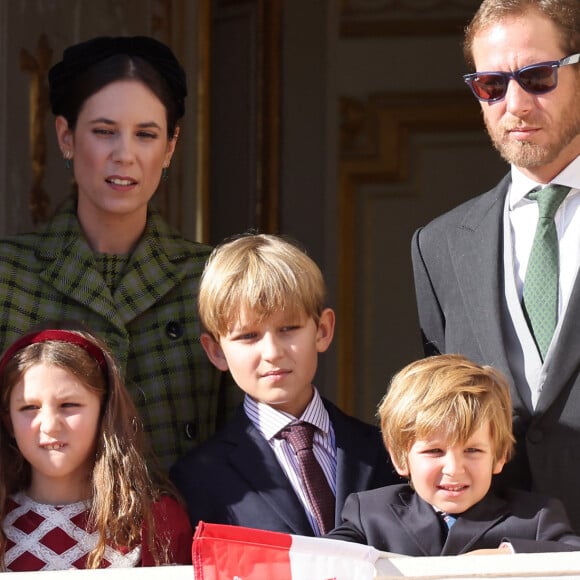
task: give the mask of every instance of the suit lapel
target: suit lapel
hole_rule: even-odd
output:
[[[425,556],[439,556],[443,548],[442,528],[434,508],[412,491],[410,497],[404,493],[399,494],[400,503],[388,505],[400,529],[400,533],[405,535],[416,545],[418,550]]]
[[[399,495],[400,503],[388,505],[403,533],[410,539],[425,556],[452,555],[464,553],[472,549],[489,530],[505,519],[508,514],[505,500],[499,498],[491,493],[460,517],[450,530],[444,543],[439,517],[435,512],[434,508],[413,492],[406,493],[402,491]]]
[[[505,197],[509,183],[508,175],[498,186],[475,201],[460,227],[453,231],[448,238],[449,250],[469,321],[474,330],[473,334],[478,342],[483,358],[510,375],[507,354],[503,347],[501,314],[503,310],[503,272],[501,267],[503,252],[503,214]]]
[[[536,412],[541,413],[551,406],[555,399],[560,393],[563,387],[573,376],[577,376],[580,370],[577,356],[570,356],[570,352],[577,352],[580,348],[580,324],[577,318],[571,315],[565,316],[561,329],[557,339],[556,347],[547,362],[549,366],[545,383],[538,401]],[[570,313],[576,313],[580,311],[580,278],[577,273],[575,284],[566,310]]]
[[[505,501],[491,494],[489,494],[472,508],[463,514],[458,519],[450,530],[443,548],[441,555],[451,555],[464,553],[470,551],[488,531],[504,520],[507,514]]]
[[[373,467],[375,460],[375,446],[368,446],[368,437],[360,430],[350,429],[348,421],[336,407],[325,400],[324,404],[328,411],[334,430],[336,446],[336,505],[335,522],[337,526],[341,521],[341,507],[350,493],[368,488],[372,477]]]
[[[273,451],[267,442],[250,422],[241,407],[235,419],[224,433],[224,437],[232,447],[228,459],[231,466],[247,484],[251,488],[257,492],[264,502],[264,508],[275,512],[292,529],[295,534],[304,535],[312,535],[313,531],[308,521],[303,507],[278,462]]]
[[[502,316],[505,311],[503,294],[504,288],[502,263],[503,251],[503,215],[505,200],[510,181],[509,173],[494,189],[475,200],[460,227],[453,231],[448,238],[449,249],[467,315],[474,330],[473,334],[478,342],[482,358],[505,373],[513,384],[513,378],[505,349],[505,342],[502,332]],[[566,383],[579,371],[576,357],[569,357],[569,351],[580,348],[580,323],[569,315],[564,321],[558,339],[558,345],[550,358],[547,378],[536,408],[536,413],[545,411],[554,401]],[[580,280],[578,276],[568,306],[568,312],[577,312],[580,308]],[[512,389],[512,395],[520,400],[520,405],[514,403],[514,407],[527,408],[517,389]]]

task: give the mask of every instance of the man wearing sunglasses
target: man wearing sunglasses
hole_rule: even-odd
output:
[[[511,379],[516,446],[516,456],[505,468],[498,485],[530,489],[561,498],[576,530],[580,534],[580,280],[578,276],[580,256],[580,0],[484,0],[467,29],[464,48],[467,61],[474,71],[463,78],[481,105],[484,121],[494,146],[511,166],[509,174],[492,190],[465,203],[418,230],[413,237],[412,254],[419,316],[426,354],[459,352],[478,362],[496,366]],[[539,260],[543,254],[551,256],[547,262]]]

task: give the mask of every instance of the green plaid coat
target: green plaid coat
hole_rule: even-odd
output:
[[[199,342],[200,328],[196,306],[199,279],[210,247],[188,241],[170,227],[155,210],[150,209],[145,233],[135,249],[113,296],[95,265],[93,253],[82,233],[76,214],[76,199],[70,199],[42,232],[12,236],[0,242],[0,347],[2,351],[33,326],[47,320],[79,320],[105,339],[125,373],[127,385],[138,407],[155,452],[166,469],[184,452],[213,433],[229,396],[224,389],[234,389],[208,361]]]

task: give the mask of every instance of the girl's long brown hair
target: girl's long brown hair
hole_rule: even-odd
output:
[[[89,528],[98,532],[98,542],[87,558],[86,568],[98,568],[102,562],[106,545],[121,546],[131,549],[143,542],[147,544],[156,564],[166,563],[168,555],[162,553],[165,542],[156,536],[152,514],[153,504],[160,494],[159,488],[153,481],[146,459],[153,460],[146,448],[141,423],[135,406],[125,386],[118,368],[105,343],[91,333],[75,330],[70,332],[82,337],[102,351],[106,364],[105,370],[82,346],[61,340],[52,340],[31,344],[19,350],[8,360],[0,377],[0,401],[2,416],[0,434],[0,522],[5,518],[7,499],[11,494],[27,490],[31,482],[31,468],[21,454],[11,433],[9,407],[11,391],[26,371],[33,366],[42,363],[58,366],[73,374],[83,385],[101,398],[101,419],[96,438],[96,448],[93,471],[87,485],[87,495],[90,499]],[[5,570],[6,537],[0,527],[0,567]],[[144,526],[148,531],[148,538],[141,538]]]

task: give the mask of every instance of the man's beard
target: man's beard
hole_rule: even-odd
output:
[[[550,163],[556,159],[559,153],[559,148],[552,147],[525,142],[518,142],[506,143],[495,141],[492,139],[493,145],[507,162],[521,168],[528,169],[540,167]]]
[[[509,163],[524,169],[538,168],[549,164],[556,160],[567,146],[580,135],[580,111],[575,103],[572,103],[571,111],[577,110],[566,121],[562,120],[562,125],[553,142],[541,145],[527,141],[506,141],[507,131],[518,127],[520,123],[502,123],[499,128],[494,130],[490,128],[488,121],[484,119],[489,134],[493,144],[503,158]]]

